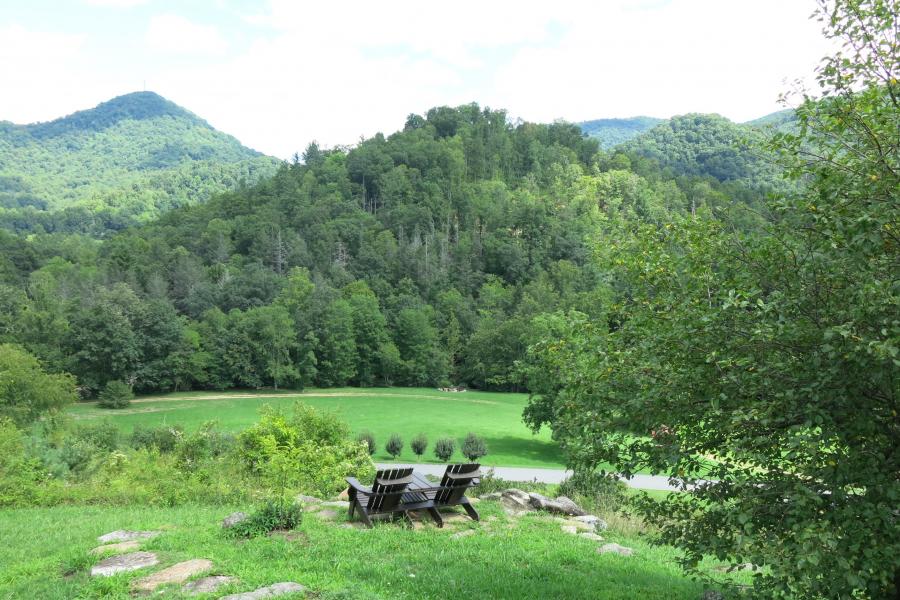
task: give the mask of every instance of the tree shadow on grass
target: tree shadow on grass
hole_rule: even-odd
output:
[[[488,455],[484,457],[484,464],[492,464],[491,455],[501,455],[514,456],[524,461],[528,461],[553,463],[561,468],[565,463],[565,458],[559,446],[555,442],[542,440],[534,438],[529,439],[511,436],[490,436],[485,438],[488,449]]]

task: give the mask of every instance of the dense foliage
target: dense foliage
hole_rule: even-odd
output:
[[[147,221],[170,209],[204,201],[215,193],[249,184],[274,173],[279,162],[242,146],[232,137],[217,131],[196,116],[151,92],[138,92],[115,98],[92,109],[78,112],[51,122],[21,125],[0,121],[0,227],[23,232],[81,232],[101,236],[135,223]]]
[[[52,417],[68,404],[76,400],[75,383],[72,377],[67,374],[47,374],[37,359],[22,348],[11,344],[0,344],[0,419],[7,419],[20,426],[29,424],[44,416]]]
[[[469,106],[434,108],[424,116],[410,115],[403,130],[388,137],[377,135],[354,148],[324,151],[312,144],[300,160],[253,187],[217,196],[204,205],[173,210],[151,225],[130,229],[101,242],[79,235],[44,234],[22,237],[0,232],[0,340],[21,343],[53,371],[74,373],[85,396],[95,394],[110,380],[126,381],[137,393],[204,388],[463,384],[484,389],[520,390],[523,382],[515,364],[536,339],[533,321],[556,311],[576,310],[595,317],[603,314],[609,291],[589,245],[603,238],[607,219],[657,223],[705,209],[740,215],[742,228],[759,227],[760,217],[740,208],[761,203],[761,193],[734,181],[723,183],[707,175],[677,174],[638,154],[603,153],[572,124],[511,124],[504,112]]]
[[[818,73],[819,98],[806,97],[798,110],[799,126],[776,137],[771,146],[791,174],[805,181],[805,191],[776,197],[767,206],[773,217],[765,232],[736,230],[700,212],[697,218],[674,218],[666,224],[611,222],[619,242],[598,248],[598,260],[607,267],[617,297],[600,320],[577,312],[544,318],[545,339],[532,347],[529,380],[536,394],[525,416],[534,427],[549,423],[577,469],[590,472],[605,462],[628,474],[644,468],[694,485],[691,493],[638,503],[643,514],[660,527],[660,538],[683,548],[690,568],[710,552],[722,560],[765,566],[755,574],[755,591],[770,597],[887,598],[896,595],[900,560],[900,456],[898,452],[900,313],[898,222],[900,218],[900,90],[897,79],[900,56],[896,25],[900,7],[895,0],[822,1],[819,13],[828,36],[844,44],[838,54],[825,60]]]
[[[621,144],[662,123],[664,119],[640,116],[642,117],[598,119],[579,123],[580,128],[585,135],[598,141],[601,148],[609,149]]]

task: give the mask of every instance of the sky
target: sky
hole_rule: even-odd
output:
[[[808,81],[827,47],[816,21],[809,18],[815,7],[814,0],[549,0],[424,2],[420,1],[181,0],[0,0],[0,119],[20,123],[50,120],[132,91],[152,90],[184,107],[253,148],[286,159],[315,139],[325,147],[353,144],[380,131],[387,134],[400,129],[409,113],[424,114],[430,107],[477,102],[526,121],[582,120],[643,115],[664,117],[691,112],[716,112],[736,121],[750,120],[779,109],[778,97],[802,77]]]

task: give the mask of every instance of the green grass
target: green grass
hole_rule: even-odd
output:
[[[527,399],[526,394],[477,392],[451,393],[428,389],[394,388],[344,388],[298,392],[192,392],[139,398],[129,408],[120,410],[99,409],[95,403],[80,403],[69,411],[77,419],[107,418],[129,433],[135,425],[179,424],[190,430],[209,420],[216,420],[224,430],[237,431],[246,428],[258,419],[259,409],[266,404],[287,409],[298,399],[314,407],[334,412],[350,425],[354,433],[367,429],[374,434],[378,448],[373,460],[386,462],[392,458],[383,450],[390,433],[398,432],[405,444],[398,461],[419,462],[409,446],[411,438],[421,431],[428,436],[429,446],[421,462],[438,462],[432,452],[434,442],[441,437],[454,437],[459,444],[468,432],[474,432],[486,438],[489,453],[482,462],[492,465],[560,468],[564,457],[546,429],[535,435],[523,424],[521,416]],[[257,394],[275,397],[241,397]]]
[[[547,517],[528,516],[517,519],[506,517],[497,503],[481,502],[481,523],[468,521],[439,529],[427,524],[418,532],[400,523],[379,524],[372,530],[346,528],[306,514],[295,541],[265,536],[245,541],[224,538],[218,522],[233,509],[226,507],[188,506],[173,508],[71,506],[46,509],[0,510],[0,598],[129,598],[129,583],[149,570],[107,578],[90,578],[90,566],[101,559],[88,554],[98,536],[116,529],[164,529],[163,535],[143,543],[141,548],[157,553],[162,563],[149,572],[189,558],[208,558],[215,564],[214,573],[237,576],[242,583],[231,591],[244,591],[279,581],[296,581],[308,587],[319,598],[571,598],[631,599],[636,598],[697,599],[704,587],[681,575],[673,549],[649,546],[639,539],[607,531],[604,538],[636,549],[633,557],[597,554],[597,543],[561,532],[558,523]],[[450,536],[461,528],[472,528],[476,534],[454,540]],[[172,587],[164,597],[180,597]],[[347,595],[331,595],[352,590]]]

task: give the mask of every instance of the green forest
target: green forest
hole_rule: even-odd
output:
[[[22,344],[52,370],[73,373],[88,397],[111,381],[124,381],[140,392],[214,388],[460,384],[491,390],[524,390],[520,365],[527,347],[539,339],[544,315],[574,310],[597,317],[616,294],[594,257],[596,244],[610,244],[610,222],[663,223],[687,214],[721,215],[748,229],[760,226],[759,208],[766,192],[781,186],[777,168],[742,151],[735,142],[743,129],[717,116],[691,115],[659,125],[620,149],[603,152],[572,123],[512,125],[505,112],[471,105],[410,115],[401,131],[388,137],[378,135],[349,150],[308,147],[299,161],[282,165],[272,177],[199,203],[171,210],[152,223],[122,231],[101,242],[89,236],[59,232],[20,236],[2,232],[2,340]]]
[[[234,138],[217,131],[193,114],[152,92],[137,92],[112,99],[95,107],[50,122],[20,125],[0,120],[0,228],[25,233],[82,233],[100,237],[129,226],[148,221],[173,208],[202,202],[219,192],[247,185],[274,173],[279,162],[243,146]]]

